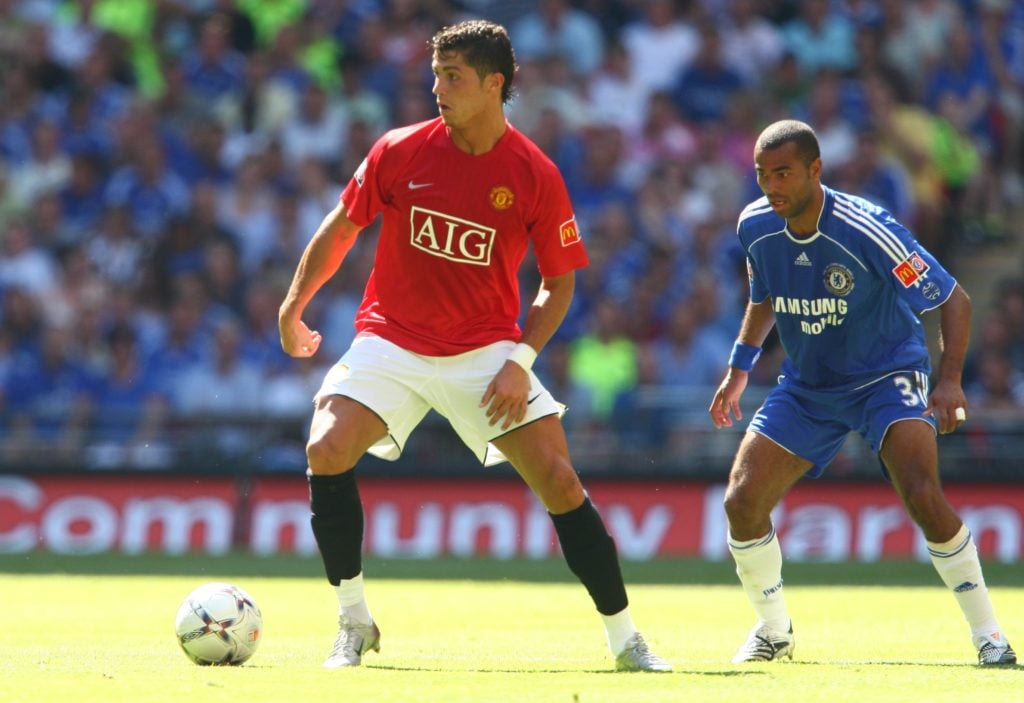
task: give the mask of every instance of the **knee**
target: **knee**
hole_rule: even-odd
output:
[[[353,468],[358,458],[349,457],[343,444],[329,434],[324,434],[317,436],[311,437],[306,447],[307,462],[311,472],[316,475],[326,475],[343,473]]]
[[[726,491],[723,504],[730,528],[734,536],[740,538],[746,538],[746,534],[769,517],[772,506],[766,504],[750,486],[743,484],[730,483]],[[751,538],[759,536],[754,534]]]
[[[902,487],[902,495],[905,506],[911,519],[921,527],[929,527],[932,521],[942,515],[948,505],[937,482],[926,479],[911,481]]]
[[[570,511],[578,507],[584,501],[584,490],[574,469],[568,459],[564,457],[554,457],[549,461],[542,495],[538,496],[549,511],[556,514]]]

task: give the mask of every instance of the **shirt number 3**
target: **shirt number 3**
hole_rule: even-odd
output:
[[[902,397],[902,402],[907,406],[913,407],[923,403],[923,399],[920,390],[915,384],[911,378],[904,376],[897,376],[892,379],[895,385]]]

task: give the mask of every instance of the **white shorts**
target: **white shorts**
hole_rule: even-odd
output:
[[[566,407],[555,401],[531,370],[529,400],[524,420],[502,430],[503,420],[492,426],[484,408],[478,406],[488,385],[506,361],[515,344],[511,341],[502,341],[459,355],[438,357],[415,354],[377,336],[359,335],[345,354],[328,372],[314,402],[327,395],[345,396],[362,404],[379,416],[387,425],[388,435],[369,449],[369,453],[386,460],[396,460],[400,455],[410,434],[431,408],[446,418],[461,439],[486,467],[508,460],[490,441],[548,415],[562,415]]]

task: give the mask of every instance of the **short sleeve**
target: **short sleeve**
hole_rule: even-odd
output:
[[[752,303],[759,304],[763,302],[769,297],[770,293],[764,283],[763,279],[758,273],[752,258],[748,255],[746,260],[748,280],[750,291],[750,299]]]
[[[564,181],[552,163],[548,162],[545,169],[538,163],[536,170],[538,181],[537,185],[538,201],[534,219],[527,224],[541,275],[547,277],[559,276],[587,265],[588,259],[581,233],[574,214]]]
[[[346,214],[353,223],[361,227],[367,227],[383,209],[386,199],[383,192],[381,174],[383,157],[386,151],[388,141],[382,136],[374,145],[356,170],[340,197],[346,208]]]
[[[957,284],[956,280],[937,260],[934,256],[915,240],[907,229],[894,220],[890,220],[886,226],[889,236],[878,241],[876,262],[883,268],[882,273],[896,289],[898,295],[918,314],[941,306],[949,297]]]

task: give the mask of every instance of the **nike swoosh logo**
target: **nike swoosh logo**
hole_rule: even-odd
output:
[[[426,187],[433,185],[432,183],[416,183],[413,181],[409,181],[408,186],[409,190],[414,190]]]

